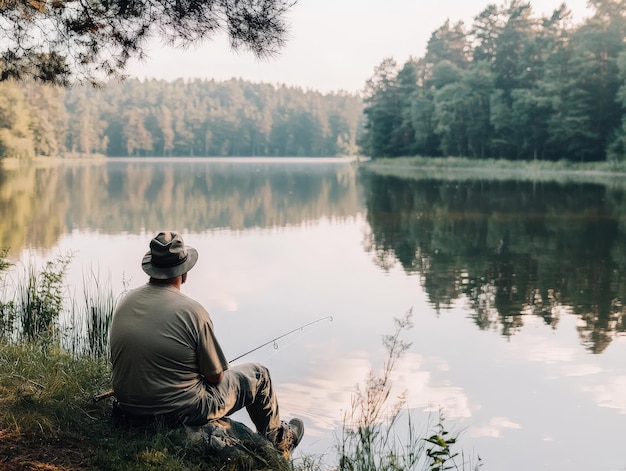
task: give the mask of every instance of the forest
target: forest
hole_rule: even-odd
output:
[[[257,84],[235,79],[221,82],[198,79],[173,81],[128,79],[124,81],[111,81],[101,89],[88,85],[62,88],[31,81],[0,83],[0,158],[65,157],[90,155],[123,156],[328,156],[349,155],[357,153],[356,141],[362,115],[362,101],[359,96],[341,92],[327,94],[283,85]]]
[[[529,2],[513,0],[498,6],[491,4],[475,16],[472,24],[446,22],[431,35],[423,57],[409,59],[401,66],[392,58],[383,59],[366,85],[364,97],[365,129],[360,143],[364,154],[375,158],[417,155],[430,156],[455,156],[471,158],[502,158],[514,160],[563,160],[586,162],[623,160],[626,151],[626,0],[589,0],[590,13],[585,19],[576,22],[565,3],[550,16],[536,17]]]
[[[538,160],[582,162],[623,161],[626,151],[626,0],[589,0],[589,16],[577,21],[564,3],[549,16],[536,16],[530,2],[509,0],[500,5],[490,4],[475,16],[471,25],[448,21],[432,33],[422,57],[412,57],[402,64],[385,57],[365,84],[363,95],[343,92],[325,93],[277,84],[252,83],[237,79],[221,82],[205,79],[181,79],[171,82],[156,79],[113,81],[98,89],[91,86],[54,87],[30,81],[0,81],[0,157],[99,155],[113,156],[329,156],[362,154],[373,158],[422,155],[428,157],[450,156],[480,159]]]

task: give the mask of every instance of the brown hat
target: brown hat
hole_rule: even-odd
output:
[[[167,231],[160,233],[150,241],[150,251],[145,254],[142,261],[142,267],[145,272],[152,277],[158,279],[168,279],[177,277],[187,272],[194,266],[197,261],[198,255],[197,250],[184,244],[182,237],[174,232]]]

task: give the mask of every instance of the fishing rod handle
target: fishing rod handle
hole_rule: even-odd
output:
[[[110,397],[113,397],[115,394],[113,390],[109,390],[109,391],[96,395],[93,398],[93,403],[97,403],[101,401]]]

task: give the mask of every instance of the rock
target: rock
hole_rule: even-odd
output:
[[[201,427],[185,426],[186,440],[192,443],[202,441],[205,452],[214,457],[219,457],[220,461],[228,461],[248,465],[247,469],[291,469],[289,462],[268,440],[242,423],[226,418],[213,420]]]
[[[291,462],[265,438],[242,423],[226,418],[212,420],[202,426],[179,425],[152,418],[141,418],[125,413],[114,403],[112,413],[113,423],[117,426],[133,429],[152,430],[156,433],[167,431],[177,431],[169,437],[175,438],[175,442],[184,447],[192,446],[210,462],[215,462],[219,464],[221,469],[230,469],[256,471],[270,471],[292,470]],[[223,468],[224,463],[229,467]]]

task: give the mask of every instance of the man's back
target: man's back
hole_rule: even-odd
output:
[[[147,284],[130,292],[121,300],[113,318],[110,341],[113,370],[113,388],[121,407],[128,412],[144,415],[171,414],[193,416],[206,417],[206,390],[201,373],[208,375],[214,374],[224,362],[223,355],[213,335],[212,326],[208,313],[195,301],[189,298],[172,286]]]

